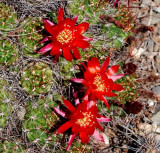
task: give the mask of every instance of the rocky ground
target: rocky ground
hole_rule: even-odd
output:
[[[113,1],[108,2],[95,0],[93,4],[88,1],[89,5],[82,1],[78,2],[75,0],[61,1],[47,0],[0,0],[0,8],[1,12],[0,19],[1,24],[0,27],[0,50],[1,54],[5,50],[12,50],[11,56],[6,52],[0,55],[0,87],[1,91],[0,98],[1,102],[0,107],[0,152],[6,153],[19,152],[35,153],[38,152],[64,152],[69,136],[68,132],[55,138],[52,129],[60,119],[51,108],[58,105],[57,102],[62,101],[60,97],[65,96],[66,99],[73,100],[72,93],[72,85],[69,80],[79,71],[77,62],[72,63],[65,61],[63,57],[60,58],[59,63],[52,63],[52,57],[48,54],[44,56],[33,54],[33,50],[43,47],[37,43],[46,35],[43,29],[42,17],[52,20],[56,20],[57,16],[57,12],[60,4],[64,10],[65,17],[72,17],[79,13],[79,22],[86,21],[90,23],[90,27],[87,32],[86,36],[92,36],[93,40],[91,43],[91,53],[84,54],[81,61],[85,61],[90,57],[94,55],[104,61],[105,57],[111,54],[111,65],[119,64],[121,67],[121,72],[126,73],[126,78],[119,82],[125,86],[125,92],[120,92],[117,98],[108,100],[111,106],[111,113],[106,109],[103,104],[98,104],[101,114],[112,118],[111,122],[103,124],[104,134],[108,142],[107,144],[101,143],[91,137],[88,145],[81,144],[79,137],[75,140],[70,151],[74,153],[88,152],[121,153],[159,153],[160,151],[160,0],[138,0],[135,2],[130,2],[130,14],[127,14],[123,7],[121,11],[113,10]],[[125,14],[131,20],[129,26],[124,28],[116,28],[120,26],[99,16],[107,14],[117,20],[116,16],[121,16],[124,23]],[[36,70],[36,78],[43,78],[42,89],[31,83],[26,84],[28,78],[29,81],[40,81],[30,77],[33,75],[33,70]],[[118,6],[127,6],[128,4],[126,0],[121,0]],[[95,15],[86,9],[86,5],[93,8]],[[97,7],[97,1],[104,6],[98,5],[100,9],[94,9]],[[131,35],[129,33],[134,26],[135,30]],[[47,69],[47,73],[43,73],[43,69]],[[107,28],[111,28],[110,32]],[[50,131],[49,135],[46,131]],[[6,16],[7,19],[2,18]],[[14,20],[7,20],[9,18]],[[31,39],[33,43],[30,43]]]

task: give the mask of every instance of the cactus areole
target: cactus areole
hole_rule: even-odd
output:
[[[117,72],[119,68],[118,64],[111,67],[106,71],[107,66],[108,67],[110,59],[110,57],[108,57],[104,62],[100,68],[100,65],[99,60],[96,58],[92,58],[88,61],[87,66],[87,68],[84,64],[86,70],[84,73],[84,79],[81,79],[75,78],[71,80],[78,83],[81,83],[86,86],[88,87],[84,98],[89,95],[93,101],[99,99],[103,101],[110,110],[109,104],[104,96],[112,97],[117,96],[116,94],[111,91],[115,90],[113,91],[119,91],[123,89],[122,86],[113,82],[120,78],[124,76],[123,74],[119,74],[115,75]]]
[[[63,19],[63,10],[60,6],[59,10],[58,15],[58,24],[55,24],[50,21],[45,19],[43,20],[45,28],[50,34],[52,36],[48,36],[44,38],[41,42],[41,43],[47,41],[51,41],[49,44],[39,50],[38,53],[44,53],[51,50],[50,54],[55,57],[54,61],[58,59],[58,58],[62,53],[63,51],[63,55],[66,60],[70,61],[73,59],[73,55],[76,59],[80,59],[81,58],[78,48],[88,48],[89,46],[88,40],[89,41],[92,39],[81,35],[88,29],[89,25],[87,22],[84,22],[76,26],[75,25],[77,21],[77,17],[76,17],[72,19],[69,18]]]
[[[59,114],[64,117],[66,117],[70,120],[58,128],[57,133],[57,134],[65,132],[68,129],[72,127],[72,134],[69,140],[68,147],[67,145],[67,150],[68,150],[71,144],[75,137],[75,136],[80,135],[80,138],[83,143],[88,143],[89,141],[89,135],[93,135],[97,140],[104,142],[103,136],[96,130],[97,127],[100,131],[104,131],[99,123],[100,122],[106,122],[110,121],[110,119],[102,116],[103,115],[98,114],[98,110],[97,107],[93,101],[84,100],[82,103],[78,104],[79,105],[75,108],[70,102],[71,101],[65,100],[63,97],[63,102],[67,108],[68,108],[71,113],[70,114],[66,114],[66,113],[56,108],[53,109]]]

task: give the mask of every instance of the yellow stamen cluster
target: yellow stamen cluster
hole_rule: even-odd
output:
[[[81,114],[85,115],[84,116],[84,118],[78,119],[76,122],[76,124],[80,125],[82,127],[92,126],[94,123],[94,121],[92,121],[92,118],[95,116],[90,113],[92,112],[85,112]]]
[[[59,33],[57,37],[56,37],[58,42],[60,42],[63,46],[63,44],[67,44],[69,41],[73,39],[73,32],[72,31],[68,29],[65,29]]]
[[[94,79],[93,84],[96,85],[97,89],[96,87],[96,91],[104,92],[106,88],[106,85],[100,74],[97,74]]]

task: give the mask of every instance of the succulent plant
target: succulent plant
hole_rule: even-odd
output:
[[[33,63],[28,64],[23,70],[21,77],[21,84],[24,89],[30,94],[33,95],[37,95],[41,94],[46,93],[50,90],[51,87],[53,82],[52,71],[48,65],[44,63],[40,62],[34,63],[36,62],[31,62]]]
[[[43,37],[40,31],[42,30],[38,30],[42,25],[41,18],[35,17],[37,18],[31,17],[26,18],[23,22],[22,22],[20,27],[19,30],[19,35],[18,39],[21,45],[23,45],[22,47],[23,55],[27,56],[36,57],[40,56],[41,55],[34,52],[37,48],[41,47],[41,44],[40,46],[39,42]]]
[[[123,31],[123,29],[121,29],[116,26],[112,23],[102,23],[101,19],[100,18],[101,15],[109,15],[114,14],[117,10],[111,6],[104,0],[101,1],[97,0],[89,1],[91,0],[85,0],[79,1],[77,0],[73,2],[75,3],[70,3],[69,8],[69,9],[73,15],[78,15],[78,21],[80,21],[80,22],[85,20],[86,22],[90,23],[90,28],[91,28],[86,35],[88,37],[94,38],[93,39],[92,44],[93,48],[99,49],[106,48],[113,48],[117,49],[121,48],[124,43],[126,38],[128,37],[129,33]],[[99,55],[96,57],[104,55],[106,56],[107,51],[101,51],[103,52],[98,52]],[[97,54],[97,50],[93,50],[95,51],[93,52]]]
[[[3,141],[5,142],[0,141],[0,152],[3,153],[25,153],[24,147],[23,147],[19,141],[14,141],[16,142],[10,141]]]
[[[126,104],[126,102],[131,102],[136,100],[137,97],[138,99],[138,89],[137,91],[138,86],[139,86],[137,81],[136,80],[136,76],[132,75],[130,75],[126,76],[128,75],[125,76],[117,81],[120,85],[121,84],[124,89],[124,90],[121,91],[117,93],[118,96],[116,98],[117,101],[123,104]]]
[[[18,58],[18,50],[16,45],[15,44],[14,45],[12,41],[8,39],[4,39],[0,38],[0,65],[8,65],[6,66],[13,64]]]
[[[0,16],[0,34],[5,35],[9,34],[8,33],[8,32],[13,31],[14,31],[14,30],[16,27],[18,22],[17,17],[17,15],[15,11],[10,6],[3,4],[5,3],[0,3],[0,13],[1,11]]]
[[[55,124],[58,119],[57,117],[52,110],[53,109],[51,108],[56,106],[56,103],[50,99],[46,99],[48,98],[37,101],[36,103],[30,102],[28,102],[26,106],[27,112],[25,116],[25,120],[23,124],[23,131],[26,135],[30,143],[31,142],[37,144],[42,147],[44,147],[44,148],[49,146],[54,145],[54,141],[58,138],[54,136],[53,137],[53,133],[49,134],[48,133],[47,131]]]
[[[7,89],[9,88],[8,82],[5,80],[1,78],[0,81],[0,92],[1,90],[0,95],[0,131],[3,131],[3,128],[7,125],[7,121],[9,117],[12,112],[12,108],[10,104],[11,103],[9,103],[12,98],[10,93],[9,93]]]
[[[74,75],[77,71],[74,69],[74,66],[75,62],[74,61],[72,62],[68,61],[63,58],[60,57],[59,62],[60,72],[62,79],[66,80],[70,80]]]

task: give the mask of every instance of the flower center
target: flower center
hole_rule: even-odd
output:
[[[94,78],[93,83],[96,87],[96,91],[105,92],[106,88],[106,86],[105,82],[102,78],[100,74],[98,73]]]
[[[68,29],[65,29],[59,33],[57,37],[56,37],[58,42],[60,42],[63,46],[63,44],[67,44],[69,41],[73,40],[74,36],[73,38],[73,32],[72,31]]]
[[[91,112],[85,112],[81,114],[85,115],[84,116],[84,118],[79,119],[76,121],[76,125],[77,123],[80,127],[84,127],[91,126],[95,123],[92,119],[93,119],[94,115],[91,114]]]

